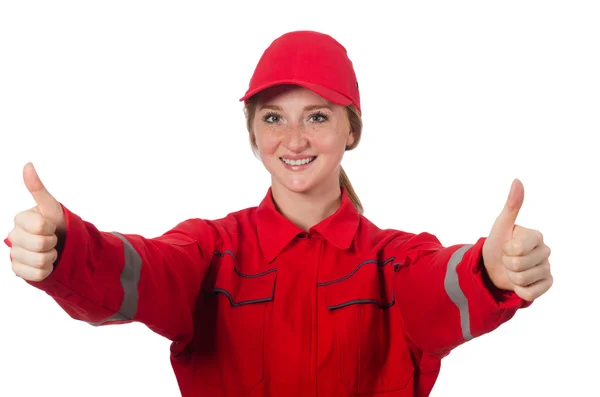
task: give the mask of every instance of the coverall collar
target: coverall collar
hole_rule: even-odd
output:
[[[294,224],[278,211],[273,200],[271,187],[256,210],[258,238],[261,250],[269,262],[273,261],[287,245],[296,237],[304,233],[302,229]],[[339,249],[344,250],[349,248],[357,231],[360,215],[350,199],[345,188],[341,186],[341,205],[335,213],[309,229],[309,234],[318,234]]]

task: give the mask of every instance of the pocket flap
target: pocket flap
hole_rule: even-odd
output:
[[[393,269],[393,265],[394,258],[392,257],[383,261],[373,259],[364,261],[360,263],[349,273],[341,277],[327,281],[319,282],[318,287],[326,289],[325,298],[327,306],[330,310],[340,309],[347,306],[357,304],[371,304],[376,305],[383,309],[391,307],[395,302],[392,283]]]
[[[226,251],[222,254],[216,251],[216,255],[221,256],[221,260],[218,261],[218,265],[213,267],[213,271],[216,272],[214,282],[213,292],[217,294],[222,294],[226,296],[233,307],[270,301],[273,299],[277,272],[277,268],[270,269],[259,273],[245,273],[236,268],[234,255],[230,251]]]

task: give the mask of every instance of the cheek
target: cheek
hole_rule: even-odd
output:
[[[346,136],[338,132],[330,132],[321,134],[315,136],[315,139],[311,142],[313,147],[323,154],[339,155],[345,151],[346,143]]]
[[[259,131],[255,134],[256,142],[259,153],[263,156],[272,154],[278,149],[280,138],[279,140],[278,135],[270,131],[266,131]]]

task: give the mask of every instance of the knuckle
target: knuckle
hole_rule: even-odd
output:
[[[34,250],[38,252],[44,251],[45,245],[45,240],[43,237],[39,236],[34,236],[34,238],[32,238],[32,244],[31,244]]]
[[[33,273],[30,279],[32,281],[41,281],[45,278],[47,273],[45,270],[41,269],[36,269]]]
[[[47,259],[45,255],[40,253],[35,253],[35,254],[32,259],[32,265],[36,267],[37,268],[41,268],[45,266],[47,262]]]
[[[49,247],[47,248],[55,249],[58,243],[58,238],[56,234],[54,234],[49,237]]]
[[[547,261],[543,263],[542,267],[544,271],[544,273],[548,275],[549,277],[551,274],[551,266],[549,262]]]
[[[51,251],[44,254],[44,262],[41,268],[48,269],[52,268],[55,260],[56,254],[54,250]]]
[[[13,221],[15,226],[19,226],[21,224],[21,220],[23,216],[23,212],[18,212],[14,217]]]
[[[526,286],[526,280],[524,275],[522,274],[524,273],[512,273],[511,278],[514,284],[515,284],[522,287]]]
[[[520,240],[516,240],[512,242],[512,245],[511,249],[512,253],[516,255],[523,255],[524,251],[524,246],[522,241]]]
[[[38,247],[40,252],[48,251],[49,250],[53,249],[56,245],[56,239],[57,239],[55,235],[50,235],[52,236],[40,236],[38,239]]]
[[[514,257],[509,261],[511,270],[516,271],[520,271],[523,266],[523,261],[521,257]]]
[[[32,223],[31,228],[33,233],[37,235],[38,235],[42,234],[45,228],[45,222],[41,219],[36,219],[35,222]]]
[[[531,288],[519,288],[519,290],[517,292],[518,296],[527,301],[533,301],[535,298],[535,296]]]
[[[542,233],[538,230],[536,230],[536,234],[539,241],[542,242],[544,241],[544,237]]]
[[[14,218],[14,222],[15,226],[22,228],[25,226],[32,217],[31,214],[34,213],[30,210],[26,210],[20,212],[16,214]]]
[[[531,291],[527,289],[523,292],[523,299],[527,300],[528,301],[532,301],[536,298],[535,294]]]

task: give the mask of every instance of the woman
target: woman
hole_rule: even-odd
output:
[[[548,258],[550,253],[539,232],[514,225],[523,197],[523,188],[519,181],[514,182],[506,205],[487,236],[470,245],[443,247],[434,235],[380,229],[363,217],[361,204],[340,165],[344,152],[357,147],[362,133],[360,98],[355,72],[343,46],[331,37],[317,32],[301,31],[288,33],[275,40],[261,57],[243,100],[251,144],[273,179],[263,201],[256,207],[234,212],[219,220],[186,220],[158,238],[148,239],[138,235],[101,232],[59,203],[45,188],[30,163],[24,169],[24,182],[38,205],[17,215],[9,239],[14,273],[48,294],[72,317],[98,326],[139,321],[171,341],[171,360],[183,396],[350,396],[428,396],[435,382],[442,358],[463,342],[492,331],[549,289],[552,283]]]

